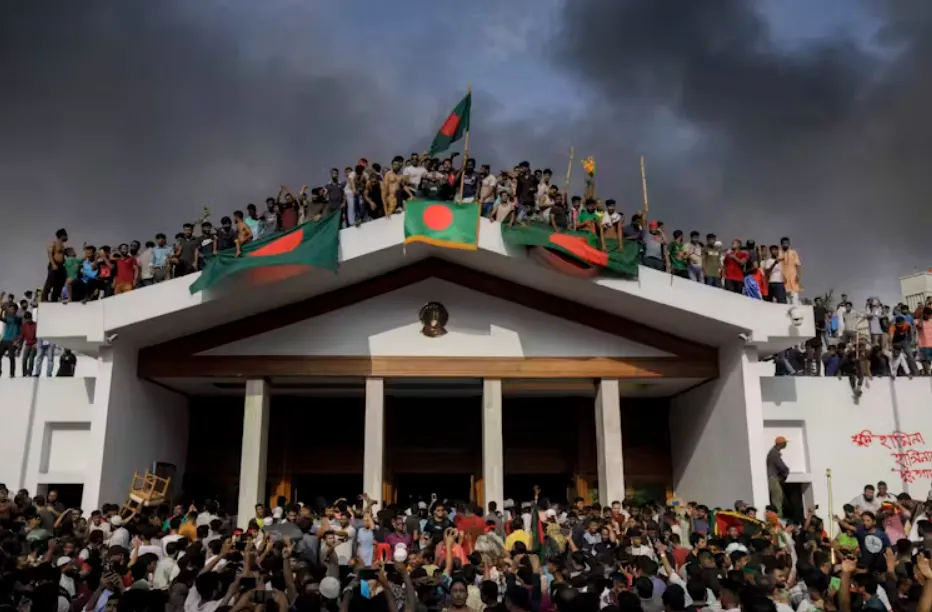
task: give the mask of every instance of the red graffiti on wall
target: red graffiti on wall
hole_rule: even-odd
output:
[[[895,431],[889,434],[876,434],[869,430],[864,430],[851,436],[852,443],[859,447],[869,447],[876,441],[886,448],[897,452],[890,453],[896,465],[891,470],[898,474],[903,483],[912,483],[919,479],[932,479],[932,469],[922,468],[913,470],[913,466],[932,462],[932,450],[920,450],[908,447],[925,443],[921,433],[907,433],[899,431]]]
[[[886,448],[891,449],[906,447],[918,444],[924,444],[924,440],[922,434],[917,432],[911,434],[903,432],[897,431],[887,434],[876,434],[868,430],[864,430],[852,436],[852,441],[856,446],[865,447],[869,447],[876,440]]]

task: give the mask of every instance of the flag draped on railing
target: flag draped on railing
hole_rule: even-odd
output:
[[[190,287],[191,294],[213,288],[226,278],[247,271],[256,276],[255,281],[259,283],[276,280],[315,268],[334,271],[338,268],[339,248],[340,214],[331,214],[318,221],[308,221],[286,232],[243,245],[240,257],[231,249],[220,253],[210,261],[201,275]]]

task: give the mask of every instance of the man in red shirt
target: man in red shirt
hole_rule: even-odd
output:
[[[19,341],[22,348],[22,375],[25,377],[32,376],[37,350],[37,323],[33,320],[31,312],[25,311],[20,333]]]
[[[139,280],[139,274],[140,270],[138,262],[136,258],[127,254],[128,250],[128,245],[121,245],[119,253],[119,258],[115,258],[117,271],[114,283],[114,294],[118,294],[130,291],[135,287]],[[126,246],[126,252],[124,252],[123,246]]]
[[[745,266],[748,260],[748,254],[741,247],[741,241],[738,239],[734,239],[731,248],[726,253],[724,259],[724,281],[725,289],[739,294],[743,291],[745,272]]]
[[[462,545],[465,554],[469,555],[472,551],[479,536],[485,533],[485,522],[483,518],[476,513],[476,509],[467,503],[456,515],[454,520],[455,528],[463,534]]]

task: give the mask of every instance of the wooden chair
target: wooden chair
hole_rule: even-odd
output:
[[[171,482],[171,477],[166,478],[158,476],[150,470],[141,476],[135,471],[128,495],[128,499],[121,509],[120,514],[124,521],[131,520],[143,507],[156,506],[166,501]]]

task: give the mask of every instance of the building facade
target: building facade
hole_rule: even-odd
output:
[[[483,222],[478,252],[454,251],[419,245],[403,249],[403,220],[395,216],[341,232],[340,272],[283,270],[273,279],[244,275],[221,290],[190,294],[191,276],[87,304],[42,304],[41,335],[96,360],[81,378],[0,380],[7,426],[0,433],[0,480],[12,489],[67,491],[86,510],[124,501],[132,475],[158,462],[174,466],[176,496],[218,498],[247,518],[256,503],[278,495],[304,500],[365,494],[402,503],[419,494],[487,502],[527,498],[536,483],[553,499],[587,496],[604,504],[633,495],[670,495],[725,507],[741,499],[762,507],[769,503],[765,457],[777,434],[787,437],[793,503],[829,505],[825,470],[831,469],[838,508],[867,482],[887,479],[893,491],[929,488],[926,475],[897,472],[888,448],[896,433],[922,434],[931,422],[932,381],[876,381],[855,405],[845,380],[769,377],[762,359],[813,336],[812,309],[760,302],[641,267],[638,281],[568,275],[526,252],[506,249],[497,230]]]

